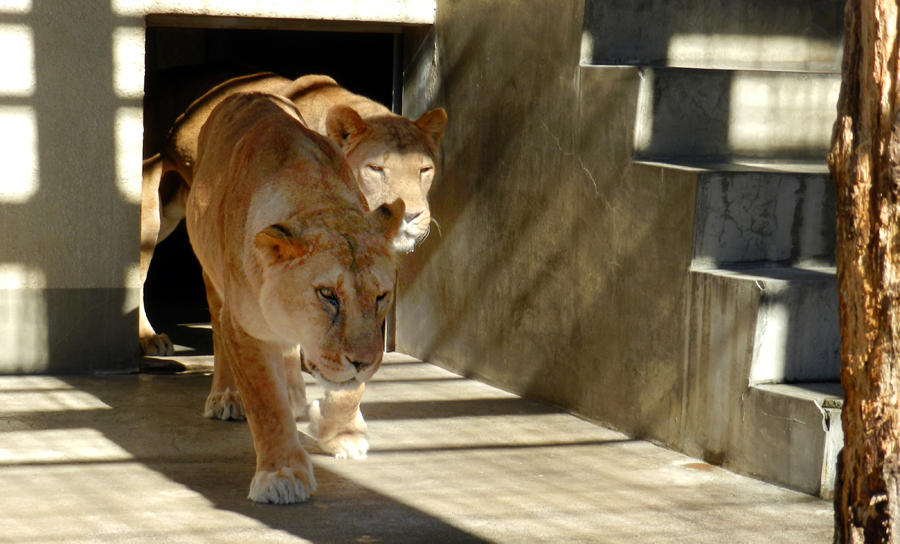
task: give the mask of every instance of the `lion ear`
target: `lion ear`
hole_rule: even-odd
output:
[[[426,133],[432,144],[432,152],[436,151],[445,132],[446,126],[448,119],[445,109],[438,108],[425,113],[416,120],[415,124]]]
[[[271,225],[255,236],[255,244],[259,251],[273,263],[290,260],[304,256],[308,252],[308,247],[302,241],[295,238],[287,228],[281,225]]]
[[[402,224],[405,211],[405,203],[400,197],[390,204],[383,204],[371,213],[370,211],[370,216],[377,231],[383,234],[388,241],[392,240],[397,234]]]
[[[335,142],[343,149],[346,145],[365,132],[367,126],[355,109],[346,106],[340,105],[331,108],[328,112],[326,119],[326,130],[329,138]]]

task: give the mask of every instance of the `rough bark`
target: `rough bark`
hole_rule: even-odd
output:
[[[845,11],[843,81],[828,162],[837,188],[837,245],[836,252],[842,343],[841,381],[846,395],[842,415],[845,437],[839,485],[835,499],[835,543],[900,543],[900,488],[897,481],[900,474],[900,414],[897,409],[900,392],[900,261],[898,254],[900,227],[900,119],[898,115],[898,0],[848,0]]]

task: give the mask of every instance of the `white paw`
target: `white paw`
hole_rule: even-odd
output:
[[[316,489],[316,484],[311,464],[307,467],[283,467],[276,471],[257,471],[251,483],[249,498],[257,503],[284,504],[289,504],[306,501]]]
[[[326,420],[321,413],[320,401],[316,400],[309,406],[309,425],[307,431],[309,435],[315,438],[322,449],[340,459],[366,459],[369,445],[365,432],[367,427],[360,412],[357,410],[354,418],[342,424]]]
[[[154,334],[154,335],[140,339],[140,343],[144,356],[170,356],[174,355],[174,345],[166,334]]]
[[[230,420],[228,419],[240,420],[244,420],[246,417],[244,409],[239,393],[227,388],[224,392],[211,392],[206,402],[204,416],[211,419]]]
[[[319,445],[325,450],[332,454],[338,459],[366,459],[369,445],[366,436],[358,433],[342,433],[325,442],[319,441]]]

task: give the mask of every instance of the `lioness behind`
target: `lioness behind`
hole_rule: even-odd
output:
[[[318,439],[348,444],[365,438],[358,404],[365,383],[380,366],[384,347],[382,329],[396,279],[396,260],[389,246],[402,221],[404,206],[402,200],[370,212],[342,154],[332,142],[305,127],[291,102],[263,92],[231,95],[215,108],[200,133],[192,185],[186,208],[189,238],[203,270],[213,327],[215,359],[214,384],[210,399],[227,402],[228,390],[217,388],[217,382],[236,383],[253,436],[258,462],[249,497],[256,502],[289,503],[306,500],[316,486],[309,457],[300,444],[294,413],[306,409],[304,386],[300,373],[301,360],[328,392],[324,401],[316,405],[312,419]]]
[[[398,234],[393,241],[395,249],[402,253],[408,253],[428,234],[431,218],[427,197],[435,176],[438,149],[446,127],[447,115],[441,107],[427,112],[414,121],[392,113],[380,103],[348,91],[330,77],[321,75],[308,75],[295,80],[277,92],[293,101],[307,125],[320,134],[326,135],[338,144],[344,153],[371,208],[402,198],[406,205],[406,214]]]

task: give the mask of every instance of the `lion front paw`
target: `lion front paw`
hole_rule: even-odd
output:
[[[366,459],[369,445],[366,435],[356,433],[342,433],[329,440],[325,441],[318,441],[319,445],[326,451],[332,454],[338,459]]]
[[[255,502],[275,504],[289,504],[306,501],[316,489],[316,484],[311,464],[306,467],[283,467],[275,471],[257,471],[251,483],[249,498]]]
[[[211,419],[230,420],[228,419],[240,420],[244,420],[246,417],[242,401],[238,392],[229,388],[221,392],[211,392],[206,402],[204,416]]]
[[[330,421],[322,416],[320,401],[314,401],[309,408],[309,422],[308,433],[315,438],[322,449],[340,459],[366,459],[369,445],[366,434],[366,425],[359,410],[350,421],[342,422]]]
[[[145,356],[170,356],[174,355],[174,346],[172,342],[166,334],[154,334],[150,336],[140,338],[140,344],[142,351]]]

